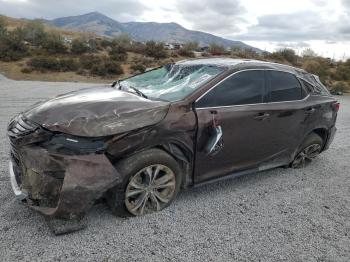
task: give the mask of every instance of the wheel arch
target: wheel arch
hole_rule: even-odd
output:
[[[182,186],[186,188],[186,187],[190,186],[193,182],[192,176],[193,158],[194,154],[192,150],[185,145],[181,143],[173,141],[172,141],[165,143],[155,146],[155,148],[158,148],[163,150],[172,156],[181,166],[183,173],[183,177]]]
[[[323,149],[326,144],[328,137],[328,129],[324,127],[318,127],[320,128],[316,128],[311,131],[306,137],[310,135],[312,133],[314,133],[318,135],[322,138],[323,144],[322,149],[323,151]]]

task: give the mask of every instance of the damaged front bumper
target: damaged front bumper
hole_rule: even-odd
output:
[[[15,161],[10,161],[10,170],[11,184],[14,192],[17,198],[26,202],[28,206],[49,218],[79,219],[84,216],[86,212],[94,203],[97,199],[101,198],[106,191],[121,182],[121,177],[109,160],[104,154],[74,155],[66,155],[51,153],[39,146],[24,146],[18,150],[20,157]]]

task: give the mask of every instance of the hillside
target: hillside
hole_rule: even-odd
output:
[[[166,42],[175,42],[184,43],[190,41],[197,41],[202,46],[208,46],[213,43],[214,43],[228,47],[239,47],[243,49],[251,49],[261,54],[261,50],[248,45],[240,41],[235,41],[222,38],[211,34],[198,31],[189,30],[176,23],[135,22],[120,23],[98,12],[95,12],[82,15],[54,19],[46,22],[57,27],[75,31],[88,32],[95,33],[102,36],[113,37],[117,36],[121,33],[128,33],[135,41],[147,41],[152,40]]]

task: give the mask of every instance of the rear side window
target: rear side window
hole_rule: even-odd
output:
[[[244,71],[233,75],[225,80],[215,87],[197,102],[196,107],[215,107],[224,106],[239,105],[261,103],[263,100],[264,87],[265,83],[264,75],[264,71],[258,70],[254,70],[250,71]]]
[[[302,88],[297,78],[292,74],[286,72],[274,71],[266,71],[268,84],[268,98],[270,102],[276,102],[291,101],[298,100],[302,99],[303,95]]]

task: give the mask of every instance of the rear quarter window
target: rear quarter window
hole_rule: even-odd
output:
[[[304,92],[298,79],[292,74],[286,72],[276,71],[267,71],[266,74],[267,78],[268,88],[267,96],[269,102],[275,102],[292,101],[299,100],[306,96]]]

